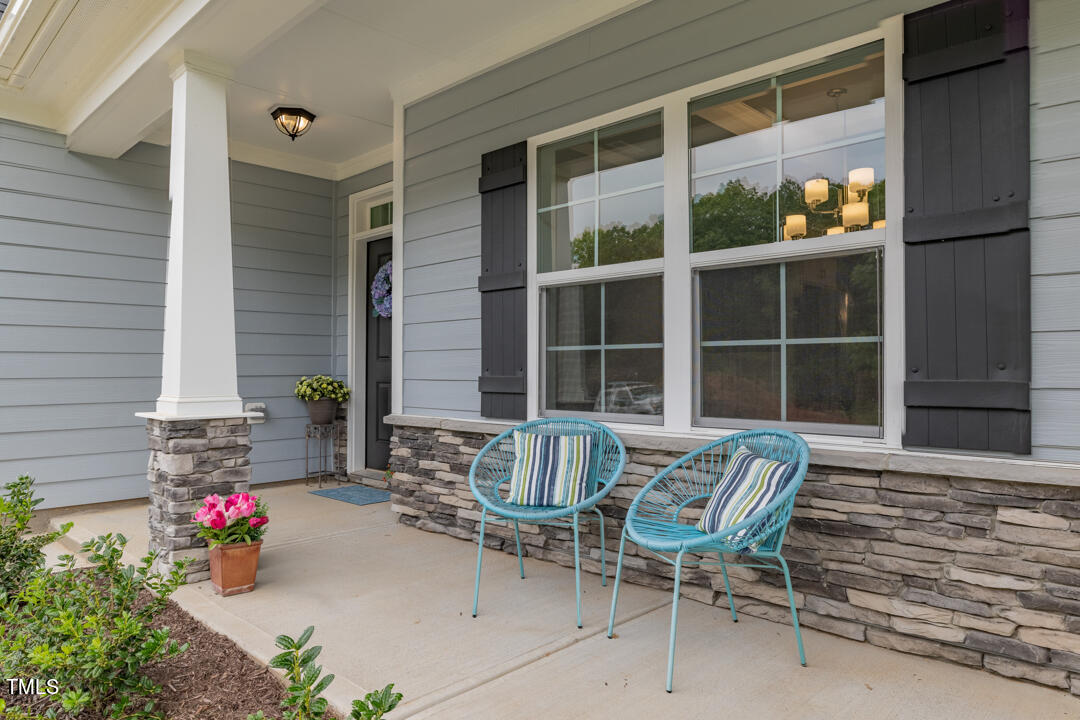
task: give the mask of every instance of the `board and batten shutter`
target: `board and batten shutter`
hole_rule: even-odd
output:
[[[1031,377],[1029,199],[1029,69],[1027,0],[954,0],[904,17],[905,141],[905,310],[906,367],[904,393],[906,412],[904,446],[1031,453],[1030,381]]]
[[[481,413],[485,418],[524,419],[526,415],[527,320],[526,315],[527,227],[526,142],[521,142],[483,155],[479,189],[481,196],[481,274],[478,279],[478,288],[481,294],[481,374],[478,379],[478,388],[481,394]]]

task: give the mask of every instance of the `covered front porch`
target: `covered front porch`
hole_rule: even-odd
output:
[[[518,579],[516,558],[508,553],[486,552],[478,618],[470,617],[476,545],[400,524],[388,503],[357,506],[313,495],[302,482],[262,487],[263,496],[276,511],[273,532],[266,537],[256,592],[225,598],[215,595],[208,582],[191,583],[173,596],[191,615],[231,638],[256,659],[265,661],[275,652],[274,637],[314,624],[325,670],[338,676],[326,695],[339,710],[351,699],[393,681],[405,697],[394,718],[619,717],[702,717],[718,708],[736,716],[824,718],[868,717],[885,718],[948,717],[957,719],[1070,718],[1077,708],[1070,694],[923,657],[895,652],[809,629],[804,634],[809,665],[799,667],[789,628],[744,614],[733,624],[725,608],[688,600],[682,607],[675,693],[662,693],[670,603],[669,592],[627,583],[620,593],[618,636],[611,641],[604,636],[611,592],[590,572],[583,580],[583,629],[574,627],[573,569],[530,558],[525,559],[526,580]],[[50,523],[75,522],[68,543],[113,530],[129,534],[132,555],[146,547],[146,502],[130,501],[99,509],[53,513]]]

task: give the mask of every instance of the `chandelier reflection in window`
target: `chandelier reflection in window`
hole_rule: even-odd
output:
[[[846,202],[840,202],[843,198],[839,197],[835,207],[826,210],[821,207],[829,201],[831,188],[828,178],[813,178],[804,183],[804,200],[811,213],[824,216],[831,216],[834,220],[835,224],[825,229],[825,235],[833,235],[860,230],[870,223],[870,210],[867,195],[874,185],[874,168],[870,167],[852,169],[848,174],[848,181],[846,187],[838,187],[837,191],[841,196],[846,195]],[[807,233],[807,218],[805,214],[787,214],[783,227],[783,240],[803,239]],[[877,220],[872,223],[872,228],[885,228],[885,220]]]

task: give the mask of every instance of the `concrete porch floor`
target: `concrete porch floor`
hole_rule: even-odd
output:
[[[314,642],[323,645],[323,669],[338,676],[326,694],[335,708],[348,709],[351,699],[391,682],[406,696],[392,718],[693,718],[713,715],[834,720],[842,718],[996,719],[1080,717],[1080,704],[1071,695],[939,661],[908,655],[804,629],[808,667],[799,667],[791,627],[745,616],[733,624],[726,610],[683,599],[680,611],[674,694],[663,692],[671,594],[626,583],[621,589],[616,639],[604,637],[611,592],[594,574],[582,574],[584,629],[574,627],[574,571],[551,563],[526,559],[526,580],[518,579],[516,557],[500,552],[485,552],[478,619],[470,617],[476,545],[400,525],[386,502],[362,507],[313,495],[300,483],[259,488],[270,505],[272,521],[262,551],[256,591],[221,599],[205,581],[181,588],[173,598],[186,610],[264,662],[275,653],[274,636],[316,625]],[[130,502],[95,509],[50,512],[49,523],[75,522],[67,545],[110,531],[127,534],[132,560],[147,548],[146,503]]]

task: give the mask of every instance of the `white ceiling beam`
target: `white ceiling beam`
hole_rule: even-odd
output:
[[[229,155],[232,160],[331,180],[343,180],[357,174],[388,164],[392,161],[392,143],[339,163],[334,163],[238,141],[229,140]]]

